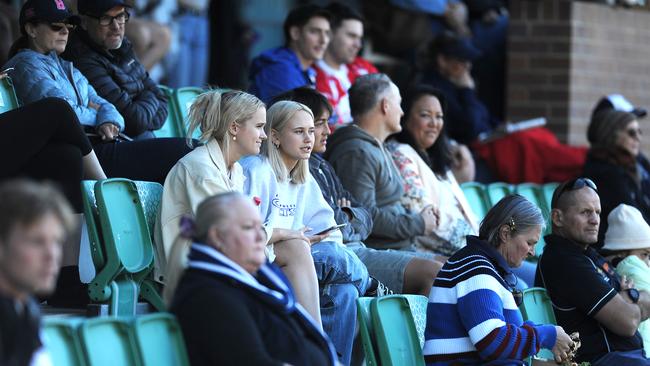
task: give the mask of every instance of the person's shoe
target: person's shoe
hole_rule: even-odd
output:
[[[378,297],[388,295],[392,295],[393,291],[389,289],[381,282],[374,277],[370,277],[370,284],[364,296],[369,297]]]

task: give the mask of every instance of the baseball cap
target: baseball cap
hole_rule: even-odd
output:
[[[601,98],[593,110],[592,115],[594,115],[599,112],[603,110],[609,109],[613,109],[619,111],[631,113],[640,118],[647,116],[647,110],[643,108],[636,107],[630,102],[621,94],[611,94]]]
[[[29,0],[22,6],[19,17],[19,21],[21,32],[25,33],[24,27],[27,23],[40,21],[54,23],[64,22],[77,25],[80,23],[80,18],[72,13],[66,6],[63,0]]]
[[[121,6],[130,8],[132,6],[125,1],[121,0],[78,0],[78,10],[80,14],[90,15],[92,16],[99,17],[114,7]]]

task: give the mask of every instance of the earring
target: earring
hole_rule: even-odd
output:
[[[233,142],[234,141],[236,141],[236,137],[234,134],[232,137]]]

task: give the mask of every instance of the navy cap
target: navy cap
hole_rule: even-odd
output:
[[[25,33],[24,28],[26,23],[41,21],[51,23],[65,22],[78,25],[80,21],[79,17],[75,16],[66,6],[63,0],[28,0],[22,7],[20,12],[19,21],[21,32]]]
[[[609,94],[611,95],[604,96],[597,104],[592,112],[592,116],[599,112],[603,110],[614,110],[626,112],[634,114],[636,117],[641,118],[647,116],[647,110],[643,108],[636,107],[626,99],[623,95],[619,94]]]
[[[449,37],[442,42],[440,42],[438,52],[443,55],[463,61],[473,61],[480,57],[482,53],[479,49],[474,46],[468,38],[458,37]]]
[[[125,1],[121,0],[78,0],[78,10],[80,14],[90,15],[92,16],[99,17],[111,9],[118,6],[126,7],[130,8],[132,6]]]

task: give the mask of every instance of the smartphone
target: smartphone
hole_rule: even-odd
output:
[[[321,235],[332,231],[337,230],[347,225],[347,223],[343,223],[345,224],[340,224],[332,226],[315,234],[316,235]]]

